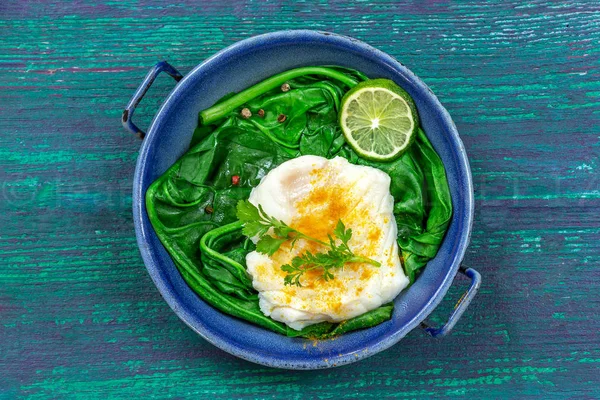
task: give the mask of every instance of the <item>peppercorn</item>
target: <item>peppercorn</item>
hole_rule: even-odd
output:
[[[286,92],[290,90],[291,88],[289,84],[287,83],[285,83],[281,85],[281,88],[282,92]]]
[[[205,207],[205,212],[208,214],[212,214],[214,211],[213,207],[209,205]]]
[[[231,179],[232,183],[232,185],[238,185],[240,181],[240,176],[238,175],[233,175]]]
[[[262,109],[259,109],[257,113],[259,117],[262,117],[260,118],[264,117],[265,113],[266,112]]]
[[[251,110],[250,112],[249,108],[243,108],[240,113],[241,117],[245,119],[247,119],[251,117],[252,115]]]
[[[277,121],[281,123],[285,121],[287,119],[286,115],[282,114],[280,114],[277,119]]]

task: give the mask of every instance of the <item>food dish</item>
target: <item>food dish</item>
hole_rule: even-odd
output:
[[[199,113],[199,121],[190,150],[150,186],[146,195],[146,205],[152,225],[188,284],[203,299],[222,311],[283,334],[311,338],[329,338],[352,330],[370,327],[391,318],[391,304],[377,311],[379,307],[393,300],[437,252],[452,215],[452,205],[443,164],[418,126],[418,116],[409,95],[391,81],[383,79],[369,80],[362,72],[336,67],[308,66],[281,72],[241,91],[227,96]],[[240,205],[248,198],[264,215],[264,224],[260,224],[258,210],[246,209],[249,218],[240,215]],[[343,240],[344,232],[336,233],[336,224],[346,224],[351,246]],[[403,152],[390,145],[399,135]],[[282,222],[281,226],[267,226],[272,218]],[[294,232],[280,234],[281,229]],[[408,127],[400,133],[395,129]]]
[[[155,116],[140,150],[134,181],[133,202],[136,233],[142,256],[151,277],[162,295],[178,316],[195,331],[214,345],[234,355],[260,364],[282,368],[305,369],[325,368],[354,362],[388,348],[425,320],[440,302],[458,271],[468,243],[473,215],[472,183],[466,154],[450,117],[425,84],[406,68],[384,53],[353,39],[327,33],[308,31],[286,31],[267,34],[242,41],[220,52],[191,71],[178,83]],[[198,121],[198,112],[211,106],[222,96],[233,91],[239,91],[279,72],[305,65],[342,65],[370,74],[387,78],[402,85],[416,102],[422,127],[445,165],[454,209],[448,232],[435,258],[431,260],[417,281],[397,297],[391,320],[371,328],[342,335],[332,341],[319,341],[307,347],[302,340],[277,334],[219,312],[196,296],[186,283],[157,237],[149,221],[144,199],[148,187],[184,154],[192,140],[192,133]],[[151,70],[123,113],[123,125],[131,132],[139,135],[142,131],[132,121],[134,109],[158,73],[165,72],[180,81],[181,75],[167,63],[161,62]],[[475,294],[480,282],[479,274],[471,269],[464,269],[472,283],[450,318],[441,328],[427,330],[435,335],[448,333]]]

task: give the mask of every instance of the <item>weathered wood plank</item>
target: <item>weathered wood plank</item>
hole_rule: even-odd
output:
[[[600,173],[600,4],[591,2],[422,2],[362,1],[349,3],[333,0],[325,2],[181,1],[169,4],[156,0],[105,2],[40,2],[28,0],[0,3],[0,257],[3,267],[0,271],[0,397],[55,398],[59,397],[100,398],[162,397],[353,398],[389,396],[403,398],[474,396],[478,398],[523,397],[590,398],[600,396],[600,212]],[[353,35],[397,57],[431,86],[454,117],[470,157],[476,188],[476,221],[466,263],[479,269],[485,278],[481,292],[451,336],[436,341],[415,330],[392,349],[354,365],[315,373],[276,371],[235,359],[204,342],[179,321],[160,297],[146,273],[135,243],[131,213],[131,183],[139,142],[122,131],[119,121],[121,110],[150,66],[164,58],[184,72],[221,48],[248,36],[275,30],[306,27]],[[135,114],[140,126],[146,126],[173,83],[165,77],[159,78]],[[463,288],[458,284],[432,319],[442,321]]]

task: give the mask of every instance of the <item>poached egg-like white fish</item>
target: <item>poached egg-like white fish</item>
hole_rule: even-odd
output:
[[[348,263],[342,268],[331,270],[335,278],[326,282],[321,277],[323,270],[317,269],[306,272],[301,279],[302,287],[284,285],[284,277],[288,274],[279,268],[307,250],[313,253],[327,251],[324,246],[304,240],[299,240],[294,247],[285,242],[272,257],[253,251],[246,256],[247,269],[253,280],[253,286],[259,293],[259,305],[264,314],[297,330],[322,321],[339,322],[360,315],[394,299],[409,282],[402,269],[397,242],[397,228],[393,212],[393,198],[390,193],[390,176],[375,168],[350,164],[345,158],[337,157],[330,160],[316,156],[303,156],[287,161],[270,171],[252,191],[249,200],[255,206],[261,205],[267,214],[308,235],[327,242],[327,235],[332,234],[339,219],[354,233],[348,245],[355,254],[381,262],[380,268],[366,263]]]

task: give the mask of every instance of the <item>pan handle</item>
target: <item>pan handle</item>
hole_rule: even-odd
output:
[[[131,121],[136,108],[156,78],[161,72],[165,72],[179,82],[183,77],[175,68],[165,61],[161,61],[152,68],[150,70],[130,100],[122,114],[122,124],[125,129],[136,135],[141,139],[143,139],[146,133],[139,128]]]
[[[459,271],[471,279],[471,283],[468,289],[461,297],[456,304],[452,313],[445,324],[439,328],[433,328],[425,322],[421,322],[421,327],[429,334],[433,337],[442,337],[448,334],[456,324],[471,302],[479,289],[481,284],[481,275],[475,270],[461,265]]]

